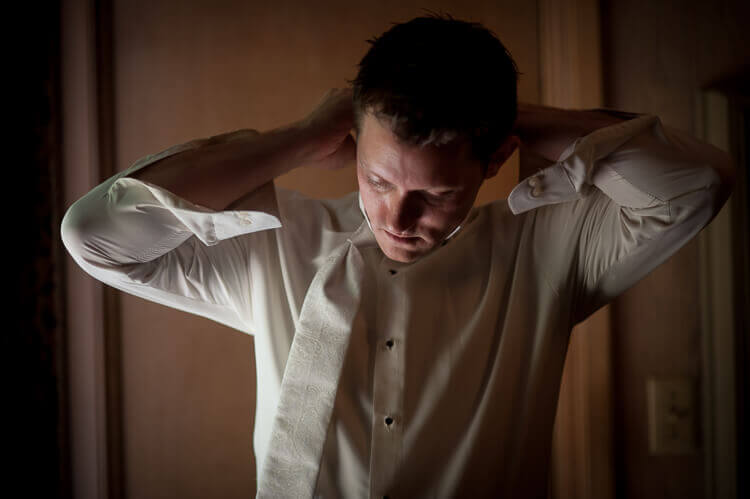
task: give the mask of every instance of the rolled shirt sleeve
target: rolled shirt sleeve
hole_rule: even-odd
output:
[[[133,173],[163,158],[191,149],[226,141],[238,140],[258,134],[255,130],[245,129],[179,144],[158,153],[142,157],[127,169],[105,180],[71,205],[63,217],[60,229],[63,243],[73,259],[83,270],[96,279],[120,290],[176,309],[203,316],[246,333],[253,334],[252,311],[250,305],[250,258],[265,230],[281,227],[273,183],[269,182],[244,198],[241,204],[251,209],[216,211],[186,200],[154,184],[129,177]]]
[[[534,210],[527,219],[534,242],[534,255],[542,273],[556,292],[571,298],[574,303],[572,324],[579,322],[644,277],[686,243],[711,221],[721,207],[719,196],[722,181],[714,167],[732,162],[729,155],[678,130],[663,126],[659,118],[653,115],[642,115],[605,127],[579,138],[564,151],[556,163],[523,180],[509,193],[508,204],[514,215]]]

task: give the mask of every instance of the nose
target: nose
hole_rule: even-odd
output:
[[[403,194],[399,193],[394,193],[389,196],[387,209],[386,222],[386,229],[391,232],[397,235],[409,235],[409,231],[414,228],[418,219],[421,215],[421,206],[416,198],[416,196],[410,193]]]

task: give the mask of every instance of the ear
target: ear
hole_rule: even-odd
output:
[[[493,177],[497,174],[500,168],[510,157],[520,144],[520,138],[516,134],[511,134],[506,139],[491,156],[485,176],[486,179]]]

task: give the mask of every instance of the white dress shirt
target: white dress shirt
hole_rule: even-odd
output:
[[[307,417],[325,431],[288,437],[311,447],[304,469],[312,470],[314,497],[332,498],[546,497],[553,425],[565,356],[572,327],[637,282],[694,237],[717,214],[720,179],[712,166],[732,162],[727,154],[661,122],[655,115],[642,115],[577,138],[556,162],[520,182],[507,198],[473,209],[460,229],[432,253],[409,265],[389,260],[376,245],[357,191],[335,200],[318,200],[268,183],[222,212],[197,205],[158,186],[127,176],[158,159],[217,140],[254,140],[255,130],[243,130],[188,142],[145,157],[92,189],[68,209],[60,225],[63,242],[74,260],[92,277],[130,294],[208,318],[254,336],[257,373],[257,403],[254,438],[258,478],[263,484],[263,465],[276,430],[292,431],[276,420],[285,370],[304,301],[328,300],[329,307],[353,307],[351,325],[314,353],[325,356],[336,342],[342,355],[304,365],[310,377],[335,386],[332,414],[315,411]],[[330,274],[322,288],[312,281],[336,252],[349,282]],[[296,416],[307,411],[304,394],[289,392],[284,413]],[[351,264],[350,247],[356,248],[357,264]],[[313,444],[318,439],[324,445],[321,456]]]

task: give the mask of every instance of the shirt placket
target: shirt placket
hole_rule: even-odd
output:
[[[403,408],[405,345],[405,296],[402,272],[398,269],[388,265],[384,262],[379,267],[377,273],[378,293],[376,322],[377,334],[377,343],[374,362],[373,389],[373,423],[371,441],[370,472],[370,498],[389,498],[389,488],[401,463],[403,436]]]

